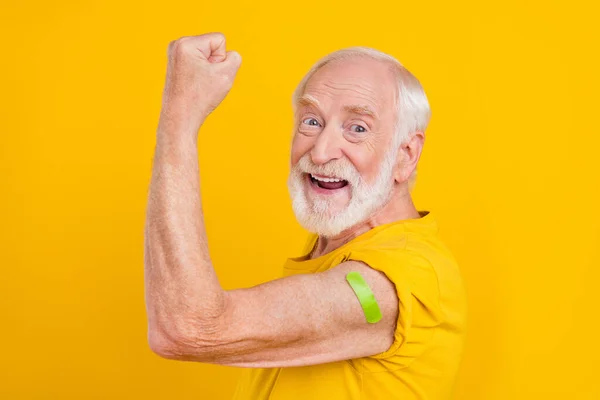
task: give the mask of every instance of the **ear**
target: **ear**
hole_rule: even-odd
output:
[[[398,152],[398,156],[394,172],[394,178],[396,182],[401,183],[407,182],[412,173],[415,169],[420,158],[424,143],[425,137],[424,132],[418,131],[412,133],[411,138],[401,144]]]

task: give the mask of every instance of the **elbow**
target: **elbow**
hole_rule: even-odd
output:
[[[150,318],[148,322],[148,343],[151,351],[162,358],[185,361],[213,362],[220,357],[220,353],[226,348],[231,339],[229,332],[227,320],[227,315],[220,306],[219,308],[204,310],[193,315],[179,315],[175,318],[173,312],[163,313],[163,318]],[[164,315],[170,315],[170,318],[165,318]]]
[[[173,360],[203,362],[210,362],[218,358],[218,350],[222,344],[217,333],[212,330],[187,328],[185,329],[174,329],[168,330],[156,328],[148,328],[148,343],[151,351],[162,358]]]
[[[182,354],[181,350],[176,350],[181,348],[177,341],[173,336],[168,334],[162,330],[157,328],[148,328],[148,344],[151,351],[162,358],[171,359],[178,359]]]

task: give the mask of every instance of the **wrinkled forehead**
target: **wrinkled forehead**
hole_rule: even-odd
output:
[[[377,114],[385,114],[392,109],[395,104],[397,87],[394,70],[390,63],[365,57],[351,57],[353,58],[332,61],[322,67],[311,76],[307,82],[303,92],[299,98],[301,103],[296,106],[302,106],[303,100],[307,98],[314,99],[320,102],[328,102],[343,106],[347,104],[357,104],[367,106],[374,109]]]

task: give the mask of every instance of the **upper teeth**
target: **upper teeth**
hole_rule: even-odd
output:
[[[324,178],[318,177],[314,175],[311,175],[313,178],[319,181],[328,182],[339,182],[343,180],[336,178]]]

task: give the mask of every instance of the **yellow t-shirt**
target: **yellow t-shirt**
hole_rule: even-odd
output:
[[[466,321],[466,301],[461,276],[456,262],[437,234],[437,225],[431,213],[421,212],[421,218],[399,221],[378,226],[352,240],[334,251],[311,260],[309,255],[317,240],[316,234],[311,236],[301,257],[288,259],[284,266],[284,277],[295,274],[321,272],[348,260],[359,260],[384,273],[395,284],[399,300],[399,314],[393,344],[387,351],[368,357],[317,365],[299,367],[244,369],[233,399],[270,400],[404,399],[451,399],[463,349]]]

